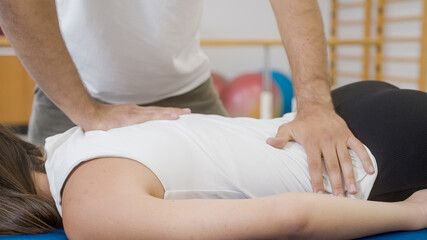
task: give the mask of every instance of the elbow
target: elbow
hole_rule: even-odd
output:
[[[309,230],[309,206],[302,201],[298,196],[300,194],[291,194],[285,202],[281,201],[278,205],[278,210],[277,210],[280,226],[277,226],[282,234],[281,233],[281,237],[285,237],[287,239],[306,239],[309,235],[308,228]]]

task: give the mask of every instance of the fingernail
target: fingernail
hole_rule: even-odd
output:
[[[184,108],[183,111],[187,113],[191,113],[191,109],[189,108]]]
[[[375,172],[374,168],[375,167],[371,166],[370,165],[369,170],[372,174],[373,173]]]
[[[180,117],[176,114],[171,114],[171,118],[173,119],[177,119]]]
[[[355,184],[351,184],[349,188],[349,191],[352,192],[356,192],[357,191],[356,188]]]
[[[323,194],[323,191],[318,191],[317,194]]]
[[[340,193],[338,196],[339,197],[344,197],[344,195]]]

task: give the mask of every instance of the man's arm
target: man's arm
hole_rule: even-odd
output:
[[[82,126],[85,130],[106,129],[157,119],[176,119],[181,114],[188,113],[188,110],[170,108],[142,107],[135,105],[111,105],[103,104],[92,98],[84,87],[76,68],[66,47],[60,31],[57,15],[55,0],[40,0],[36,1],[16,0],[0,0],[0,23],[3,29],[27,71],[51,100],[76,124]]]
[[[291,66],[293,81],[297,102],[297,118],[290,123],[281,126],[275,138],[268,139],[267,143],[278,148],[284,147],[288,141],[293,140],[302,144],[307,154],[312,187],[314,192],[324,191],[322,175],[322,155],[330,179],[334,195],[344,195],[343,178],[349,193],[357,193],[351,159],[348,151],[348,147],[355,151],[363,163],[365,171],[372,174],[374,171],[368,155],[361,142],[355,138],[342,118],[335,113],[330,94],[329,77],[327,59],[327,45],[319,6],[315,0],[306,0],[302,1],[292,0],[270,0],[273,8],[281,35]]]

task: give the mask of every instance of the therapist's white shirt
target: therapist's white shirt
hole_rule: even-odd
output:
[[[200,0],[56,0],[60,28],[67,47],[85,85],[92,96],[105,102],[112,103],[135,103],[139,104],[148,103],[185,93],[195,88],[208,79],[210,75],[208,57],[200,50],[198,33],[204,1]]]

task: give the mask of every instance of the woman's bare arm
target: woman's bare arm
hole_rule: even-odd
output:
[[[105,158],[91,161],[82,165],[70,176],[63,193],[63,214],[65,231],[70,239],[241,239],[279,239],[288,237],[306,239],[324,238],[331,239],[346,239],[365,236],[381,232],[400,230],[411,230],[426,227],[427,219],[422,220],[419,204],[399,203],[385,203],[357,200],[310,193],[292,193],[256,199],[234,200],[165,200],[151,196],[162,197],[158,187],[160,183],[151,171],[138,162],[115,158]]]

